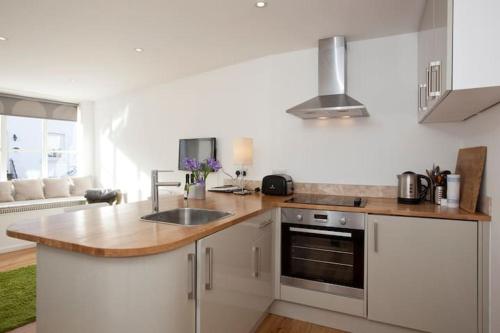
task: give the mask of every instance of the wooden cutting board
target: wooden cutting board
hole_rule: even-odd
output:
[[[455,173],[461,175],[460,184],[460,207],[468,212],[472,213],[476,212],[477,205],[483,174],[486,159],[487,147],[483,146],[477,147],[460,149],[458,155],[456,169]]]

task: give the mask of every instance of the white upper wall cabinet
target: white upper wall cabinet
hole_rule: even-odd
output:
[[[420,122],[448,122],[465,120],[499,102],[500,102],[500,63],[496,60],[500,58],[500,44],[496,42],[500,29],[500,22],[494,15],[500,11],[500,0],[427,0],[420,25],[418,40],[418,117]]]

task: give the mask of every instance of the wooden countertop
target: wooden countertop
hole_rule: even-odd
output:
[[[459,209],[442,208],[430,203],[424,203],[417,205],[399,205],[395,199],[381,198],[368,198],[368,204],[363,208],[328,206],[284,203],[287,197],[273,197],[257,194],[246,196],[239,196],[228,194],[208,193],[206,200],[189,200],[189,207],[221,210],[233,213],[231,216],[205,225],[190,227],[140,221],[141,216],[151,213],[151,202],[147,201],[87,210],[37,218],[11,225],[7,231],[7,236],[35,242],[49,246],[96,256],[119,257],[150,255],[176,249],[254,216],[276,207],[288,207],[333,210],[389,215],[477,221],[490,221],[490,217],[483,214],[471,214]],[[164,210],[186,206],[182,196],[175,197],[164,197],[160,199],[160,209]]]

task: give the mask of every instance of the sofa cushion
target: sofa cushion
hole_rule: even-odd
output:
[[[0,202],[10,202],[14,201],[13,193],[13,189],[12,182],[8,181],[2,181],[4,182],[0,182]]]
[[[49,198],[68,197],[70,196],[70,180],[67,178],[48,178],[43,180],[44,186],[44,190],[45,198]]]
[[[14,197],[16,201],[27,200],[44,199],[43,184],[40,179],[31,179],[27,180],[16,180],[12,182],[14,186]]]
[[[71,177],[71,183],[72,181],[71,190],[71,195],[76,196],[83,196],[87,190],[92,188],[93,186],[92,177],[90,176],[85,176],[83,177]]]

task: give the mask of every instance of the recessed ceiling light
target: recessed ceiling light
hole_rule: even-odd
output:
[[[267,6],[267,2],[261,1],[259,1],[255,3],[255,6],[258,8],[263,8]]]
[[[329,118],[324,116],[323,116],[321,117],[316,118],[320,120],[325,120]]]
[[[144,49],[142,48],[136,48],[134,49],[136,52],[140,52],[139,53],[144,51]]]
[[[9,39],[6,37],[0,36],[0,41],[6,41]]]
[[[350,116],[346,115],[341,117],[344,119],[348,119],[352,117]]]

